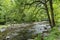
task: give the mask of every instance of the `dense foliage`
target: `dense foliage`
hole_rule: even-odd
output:
[[[29,5],[25,5],[25,3],[31,3],[33,1],[31,0],[7,0],[9,1],[5,0],[1,0],[0,5],[1,5],[0,8],[0,12],[1,18],[0,19],[0,23],[1,23],[5,22],[3,23],[12,22],[13,24],[14,21],[18,23],[25,22],[32,22],[37,21],[48,20],[47,17],[47,15],[44,9],[41,9],[45,7],[42,5],[37,4],[39,3],[33,4],[31,6]],[[43,11],[44,11],[44,12],[43,13]]]
[[[30,22],[39,21],[48,20],[48,17],[46,11],[42,8],[44,8],[43,4],[39,4],[39,1],[38,3],[34,3],[30,5],[27,4],[29,4],[33,2],[33,0],[1,0],[0,3],[0,24],[4,23],[2,24],[4,24],[8,22],[11,23],[15,23],[13,22],[17,23],[26,22]],[[59,19],[59,12],[60,14],[59,9],[60,9],[59,6],[60,6],[59,3],[60,1],[58,0],[59,1],[53,0],[53,5],[54,13],[55,17],[54,15],[56,23],[58,22],[59,24],[60,20],[59,22],[60,17]],[[49,7],[49,3],[47,4],[48,6]],[[27,5],[25,5],[26,3]],[[50,10],[51,9],[49,9],[49,10]],[[50,12],[49,11],[49,13],[50,13]]]

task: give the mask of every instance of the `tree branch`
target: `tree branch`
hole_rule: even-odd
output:
[[[38,2],[42,4],[45,4],[41,1],[33,1],[32,3],[28,3],[24,5],[31,5]]]
[[[46,3],[49,1],[50,0],[47,0]]]

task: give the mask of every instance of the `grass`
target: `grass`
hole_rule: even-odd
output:
[[[8,27],[8,25],[0,25],[0,28],[4,28]]]

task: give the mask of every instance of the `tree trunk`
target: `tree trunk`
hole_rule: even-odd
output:
[[[51,21],[48,9],[46,1],[45,0],[45,4],[44,5],[46,9],[46,11],[48,18],[50,25],[51,27]]]
[[[53,4],[52,0],[49,0],[50,8],[51,12],[51,16],[52,28],[55,26],[54,14],[53,9],[53,5],[51,4]]]

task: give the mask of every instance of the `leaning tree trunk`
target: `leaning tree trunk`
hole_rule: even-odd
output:
[[[52,0],[49,0],[50,7],[51,13],[51,20],[52,26],[51,24],[52,28],[55,26],[54,14],[53,9],[53,5],[51,4],[53,4]]]
[[[48,18],[50,25],[51,27],[51,21],[48,8],[46,1],[46,0],[45,1],[44,5],[45,7]]]

